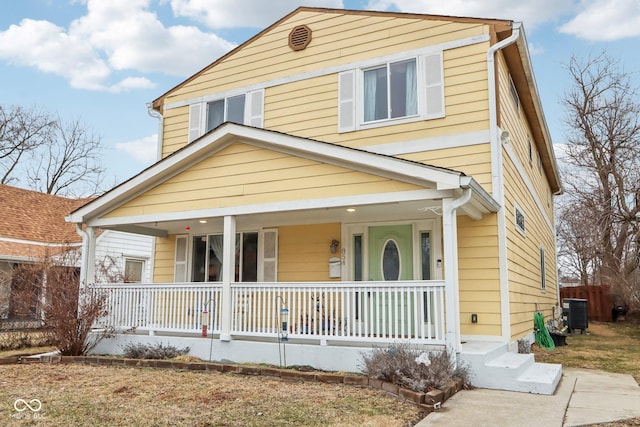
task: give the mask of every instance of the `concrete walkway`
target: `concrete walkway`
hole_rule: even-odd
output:
[[[434,426],[544,426],[548,427],[581,426],[597,423],[611,422],[640,416],[640,387],[630,375],[609,373],[598,371],[564,368],[562,379],[555,394],[551,396],[485,389],[462,390],[444,403],[441,409],[428,415],[415,427]]]

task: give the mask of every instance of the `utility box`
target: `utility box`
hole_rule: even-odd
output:
[[[571,333],[574,330],[580,329],[583,334],[588,327],[588,299],[577,299],[565,298],[563,301],[563,315],[564,321]]]

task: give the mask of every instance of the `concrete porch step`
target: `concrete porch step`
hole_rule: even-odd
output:
[[[509,352],[507,343],[464,343],[460,358],[467,364],[472,374],[471,383],[477,387],[540,394],[553,394],[562,376],[562,365],[537,363],[533,354],[521,354]]]
[[[558,364],[542,363],[534,363],[531,367],[518,377],[518,384],[529,393],[553,395],[562,376],[562,365]]]

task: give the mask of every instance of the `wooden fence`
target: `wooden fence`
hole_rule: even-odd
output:
[[[560,289],[560,296],[563,301],[566,298],[586,299],[588,308],[588,319],[594,321],[611,322],[613,305],[610,293],[610,287],[605,285],[599,286],[588,286],[564,287]]]

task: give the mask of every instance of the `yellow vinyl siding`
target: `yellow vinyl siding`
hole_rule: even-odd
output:
[[[341,228],[340,223],[331,223],[327,224],[321,224],[294,226],[286,226],[278,227],[278,239],[279,243],[278,254],[278,281],[290,282],[295,281],[330,281],[328,265],[330,257],[339,255],[340,247],[335,255],[330,252],[330,244],[333,239],[340,240]]]
[[[282,79],[286,82],[265,88],[264,111],[264,128],[300,136],[357,147],[423,138],[426,130],[431,137],[488,129],[488,112],[486,51],[489,46],[488,42],[447,50],[443,52],[446,114],[444,118],[338,134],[338,74],[334,73],[286,83],[287,77],[370,59],[397,52],[408,51],[430,45],[453,41],[488,33],[488,27],[474,23],[460,23],[374,16],[332,15],[303,12],[269,31],[166,96],[164,100],[168,104],[181,101],[188,101],[203,96],[223,96],[226,91],[241,89],[248,82],[255,84],[266,83],[275,79]],[[187,144],[188,106],[165,110],[164,129],[163,158]],[[313,31],[312,42],[304,51],[292,52],[286,42],[289,31],[298,23],[306,23]]]
[[[405,159],[424,163],[436,166],[457,170],[474,177],[475,180],[484,186],[487,191],[491,192],[491,162],[490,143],[479,144],[468,146],[420,152],[397,156]]]
[[[537,211],[537,207],[515,187],[508,190],[511,194],[518,194],[518,205],[525,214],[526,228],[525,237],[515,228],[515,215],[512,198],[507,198],[506,209],[509,287],[510,291],[512,338],[515,339],[531,331],[531,324],[533,320],[533,315],[539,308],[547,316],[551,314],[551,307],[557,303],[557,285],[555,255],[555,250],[552,232]],[[546,291],[541,291],[540,262],[540,246],[545,248]]]
[[[492,336],[501,336],[501,320],[499,272],[497,217],[493,214],[485,216],[481,221],[475,221],[465,217],[458,217],[458,254],[460,310],[461,333]],[[478,313],[478,323],[471,324],[471,313]]]
[[[105,216],[114,217],[193,210],[319,198],[413,190],[421,189],[421,187],[331,165],[325,164],[239,143],[236,143],[203,160],[198,164],[160,184]]]
[[[274,27],[181,87],[166,96],[166,102],[170,103],[210,94],[213,86],[220,92],[244,86],[245,82],[266,81],[370,58],[423,47],[426,39],[432,45],[487,34],[488,26],[475,23],[459,23],[439,20],[403,19],[392,17],[329,14],[307,11],[298,14]],[[287,42],[289,33],[295,26],[305,24],[313,31],[312,40],[306,50],[295,52],[290,49]]]
[[[552,307],[557,304],[557,282],[553,214],[553,207],[548,198],[549,185],[543,170],[538,170],[535,142],[531,140],[533,147],[533,162],[529,161],[528,140],[532,134],[522,109],[516,109],[510,92],[509,75],[503,60],[499,56],[499,90],[501,122],[502,128],[508,130],[511,136],[509,145],[521,167],[520,172],[504,148],[503,153],[506,228],[511,328],[511,339],[515,340],[531,332],[534,312],[540,309],[546,317],[552,314]],[[515,228],[515,204],[525,213],[525,232],[524,236]],[[545,247],[545,263],[546,291],[541,291],[540,262],[540,246]],[[528,186],[523,179],[521,172],[526,174],[533,187]],[[538,198],[541,205],[537,204],[534,199],[534,193]],[[545,218],[543,212],[551,223],[551,227]]]
[[[166,238],[157,237],[155,240],[155,255],[154,260],[153,283],[172,283],[174,280],[175,256],[175,235],[170,235]]]

